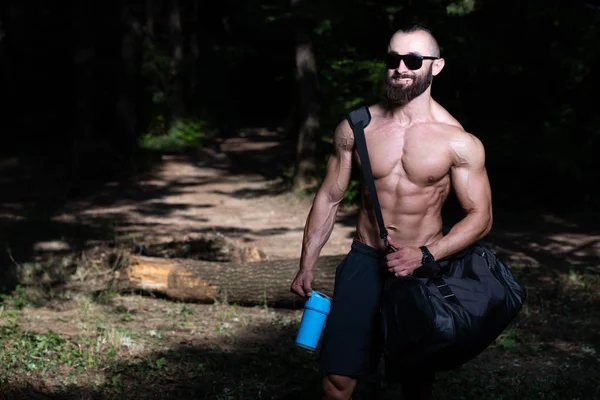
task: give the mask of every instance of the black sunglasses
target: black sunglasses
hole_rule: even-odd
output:
[[[385,55],[384,60],[387,69],[397,69],[400,65],[401,61],[403,60],[407,68],[411,70],[417,70],[421,68],[424,59],[429,60],[434,60],[439,59],[439,57],[423,56],[411,53],[402,55],[394,52],[390,52]]]

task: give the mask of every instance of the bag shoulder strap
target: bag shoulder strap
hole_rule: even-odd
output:
[[[370,163],[366,141],[364,133],[364,129],[371,122],[371,116],[367,107],[363,106],[349,113],[348,118],[349,123],[354,133],[355,141],[361,164],[364,178],[367,185],[379,227],[380,235],[384,242],[386,248],[390,247],[387,239],[388,233],[383,220],[381,209],[376,190]]]

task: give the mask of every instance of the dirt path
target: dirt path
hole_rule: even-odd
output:
[[[268,258],[298,258],[300,254],[305,221],[311,206],[312,196],[301,197],[278,193],[274,188],[277,181],[255,171],[259,162],[267,166],[290,154],[280,150],[281,143],[272,133],[264,132],[252,138],[233,138],[222,144],[223,154],[202,149],[196,156],[163,156],[161,164],[152,175],[139,182],[135,194],[117,192],[103,196],[113,201],[102,201],[100,195],[68,206],[68,211],[56,218],[65,222],[84,221],[91,223],[113,217],[115,231],[121,236],[128,236],[147,244],[192,241],[205,233],[219,233],[241,245],[256,247],[264,251]],[[323,251],[322,255],[339,255],[348,251],[353,230],[352,222],[353,214],[351,210],[342,210],[338,216],[339,221]],[[273,149],[277,154],[273,155],[268,152]]]

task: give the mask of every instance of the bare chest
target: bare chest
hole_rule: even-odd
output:
[[[452,162],[445,139],[434,133],[421,130],[396,130],[387,129],[366,134],[366,138],[372,170],[375,179],[384,179],[391,176],[405,179],[419,186],[432,184],[441,180],[448,175]]]

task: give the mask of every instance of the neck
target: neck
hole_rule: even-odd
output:
[[[391,104],[387,107],[389,115],[395,120],[404,125],[409,125],[415,122],[430,119],[432,112],[433,100],[430,94],[430,88],[429,88],[420,95],[404,105],[395,105]]]

